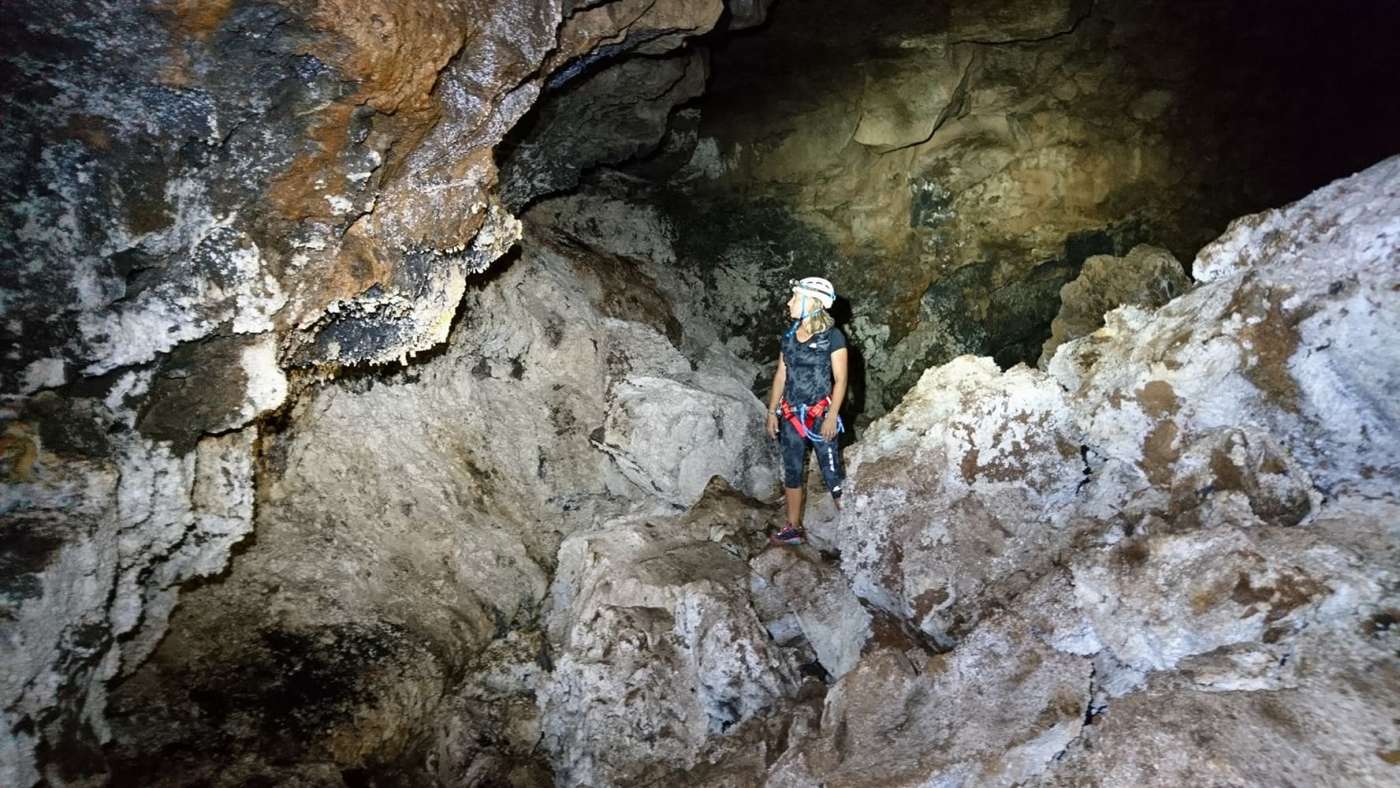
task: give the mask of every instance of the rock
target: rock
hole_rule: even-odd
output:
[[[816,561],[804,551],[766,551],[752,562],[751,592],[769,631],[779,643],[783,643],[796,635],[812,647],[814,657],[831,679],[839,679],[855,666],[875,630],[873,616],[863,606],[835,566]],[[795,626],[788,639],[780,636],[789,616]]]
[[[905,55],[887,64],[867,64],[865,89],[861,97],[858,121],[853,139],[863,145],[879,148],[896,148],[919,144],[928,140],[942,123],[960,108],[960,103],[965,97],[959,94],[972,56],[970,50],[943,45],[920,47],[918,58]]]
[[[1012,785],[1031,780],[1046,770],[1052,760],[1080,731],[1088,698],[1090,667],[1086,659],[1059,653],[1036,641],[1023,621],[1005,614],[986,621],[950,654],[927,654],[916,648],[887,647],[870,654],[831,688],[823,712],[820,735],[784,754],[770,770],[769,784],[910,785],[953,783]]]
[[[835,521],[808,523],[813,533],[839,546],[843,568],[858,595],[900,618],[905,618],[944,647],[950,646],[990,609],[1003,605],[1049,568],[1057,553],[1069,546],[1077,532],[1070,512],[1085,472],[1068,402],[1042,374],[1021,367],[1002,375],[988,359],[963,358],[926,373],[899,408],[874,425],[846,461],[850,480],[845,509]]]
[[[1367,435],[1389,436],[1397,422],[1379,388],[1400,368],[1392,352],[1376,351],[1343,408],[1336,376],[1310,376],[1335,343],[1392,346],[1377,315],[1396,299],[1390,217],[1400,159],[1392,159],[1253,223],[1283,227],[1295,214],[1306,235],[1292,242],[1269,236],[1282,255],[1247,247],[1255,265],[1226,272],[1150,313],[1131,305],[1109,312],[1104,328],[1063,346],[1046,375],[1021,367],[1000,374],[987,360],[962,359],[928,371],[900,407],[871,426],[849,457],[848,506],[839,514],[824,512],[808,528],[841,546],[842,568],[857,595],[917,627],[951,660],[972,659],[985,639],[1007,627],[1004,610],[1020,610],[1035,647],[1019,643],[1008,651],[1022,658],[1039,647],[1095,666],[1084,738],[1063,729],[1043,742],[1032,764],[1053,764],[1041,778],[1052,784],[1105,784],[1136,780],[1266,782],[1384,782],[1389,709],[1397,702],[1389,643],[1395,503],[1376,483],[1396,479],[1387,439],[1367,447],[1336,425],[1365,423]],[[841,746],[802,745],[773,767],[779,785],[864,778],[870,769],[889,768],[885,781],[914,783],[938,775],[992,782],[951,757],[881,739],[883,765],[841,761]],[[882,700],[858,709],[857,720],[884,734],[916,674],[898,659],[866,653],[828,695],[824,732],[846,695],[839,687],[879,674],[881,684],[854,693]],[[1344,710],[1347,730],[1312,736],[1324,709]],[[957,677],[938,697],[972,690],[977,674],[952,672]],[[1163,737],[1156,708],[1169,719],[1192,720]],[[854,744],[846,758],[876,749]],[[844,742],[860,741],[849,725]]]
[[[553,71],[638,50],[658,56],[714,25],[722,4],[650,3],[645,13],[565,14],[563,2],[458,2],[413,8],[372,0],[360,3],[108,4],[95,16],[88,3],[21,3],[11,8],[0,55],[9,76],[0,111],[16,121],[0,144],[0,253],[21,263],[0,273],[6,319],[0,325],[8,354],[0,362],[7,471],[16,477],[3,511],[25,525],[0,559],[15,574],[2,639],[28,654],[2,685],[7,744],[0,760],[0,783],[70,782],[104,772],[106,681],[135,668],[160,639],[181,583],[221,572],[231,547],[251,529],[254,448],[264,436],[254,420],[291,418],[287,398],[346,366],[396,363],[446,341],[471,277],[508,252],[521,236],[521,224],[499,205],[495,148],[532,105]],[[499,606],[544,592],[535,567],[513,574]],[[467,630],[493,629],[472,604]],[[507,538],[491,546],[520,560],[519,542]],[[692,69],[687,90],[703,83],[703,69]],[[254,664],[272,664],[254,641]],[[371,484],[352,501],[384,490]],[[348,476],[363,470],[327,464]]]
[[[625,784],[647,779],[662,770],[696,766],[706,741],[757,715],[774,709],[783,698],[796,694],[796,668],[769,639],[748,601],[746,562],[722,541],[713,541],[703,509],[682,521],[657,523],[643,517],[614,522],[600,531],[579,533],[563,542],[547,620],[557,666],[540,696],[544,714],[544,745],[562,782],[568,785]]]
[[[1185,258],[1229,215],[1297,196],[1322,157],[1289,149],[1286,132],[1240,149],[1238,129],[1285,129],[1289,111],[1327,120],[1350,169],[1373,148],[1345,146],[1343,134],[1395,126],[1381,101],[1362,125],[1324,101],[1278,102],[1355,76],[1371,15],[1344,14],[1346,49],[1319,47],[1317,16],[1286,16],[1330,66],[1301,75],[1267,58],[1220,70],[1221,31],[1248,30],[1294,61],[1289,39],[1236,9],[1007,4],[981,14],[894,3],[877,19],[856,3],[733,4],[734,28],[772,16],[760,35],[730,40],[700,118],[705,54],[672,52],[725,18],[721,0],[389,3],[40,4],[20,0],[1,35],[8,133],[0,142],[5,359],[0,359],[0,601],[0,784],[688,784],[1102,781],[1384,783],[1394,766],[1397,439],[1396,158],[1276,211],[1243,219],[1197,258],[1198,287],[1158,309],[1122,305],[1038,370],[995,371],[1036,355],[1058,290],[1092,254],[1119,254],[1148,238]],[[854,448],[848,509],[813,503],[814,549],[761,553],[774,460],[751,389],[773,356],[774,308],[797,271],[836,278],[871,378],[869,416],[916,392]],[[589,182],[521,220],[508,209]],[[963,358],[919,376],[925,366],[965,350],[994,353],[996,363]],[[688,160],[681,187],[648,184]],[[659,151],[615,174],[595,168]]]
[[[1047,3],[1001,0],[994,2],[968,2],[961,0],[950,4],[950,33],[955,39],[991,44],[1025,40],[1045,39],[1070,32],[1089,14],[1093,4],[1069,0]]]
[[[111,410],[81,414],[85,419],[106,420],[115,427],[107,445],[74,444],[55,434],[47,421],[66,414],[35,412],[36,420],[11,420],[4,443],[10,461],[4,503],[7,533],[0,598],[3,602],[6,667],[0,680],[9,745],[0,752],[0,777],[9,785],[77,781],[104,763],[98,744],[111,734],[106,712],[107,682],[135,670],[161,639],[182,583],[221,572],[234,545],[251,532],[253,515],[252,467],[256,428],[203,438],[193,450],[181,456],[130,431],[136,414],[114,404]],[[65,741],[67,760],[45,764],[38,752]],[[98,456],[74,455],[75,449],[90,451]]]
[[[717,364],[691,363],[663,333],[676,322],[667,300],[636,267],[629,275],[574,248],[567,257],[551,244],[530,242],[509,270],[468,297],[449,350],[386,380],[354,379],[303,394],[280,435],[266,437],[256,543],[243,551],[225,582],[186,593],[175,626],[183,634],[165,639],[152,664],[118,692],[116,771],[144,780],[151,774],[150,753],[218,740],[250,779],[283,763],[333,762],[343,769],[399,769],[426,781],[429,774],[542,768],[529,733],[541,724],[528,695],[539,687],[536,651],[501,643],[512,631],[529,640],[565,535],[624,513],[667,514],[695,503],[714,476],[746,493],[771,496],[776,489],[773,449],[762,433],[762,404]],[[300,661],[339,678],[323,697],[290,682],[258,693],[238,688]],[[159,765],[171,783],[202,778],[206,765],[194,760]],[[501,687],[455,686],[453,675],[519,676]],[[193,721],[181,698],[224,697]],[[295,723],[296,737],[279,742],[277,732]],[[474,722],[455,726],[440,722],[453,714]],[[172,710],[159,723],[144,710]],[[209,665],[240,666],[210,676]]]
[[[696,502],[712,474],[725,474],[736,488],[756,497],[767,497],[776,493],[780,483],[773,462],[773,446],[763,439],[764,407],[749,391],[730,378],[718,377],[685,376],[680,380],[636,376],[614,386],[610,407],[594,445],[614,458],[621,472],[640,487],[653,490],[662,499],[683,507]]]
[[[1318,492],[1333,498],[1381,494],[1400,473],[1400,457],[1375,436],[1394,434],[1400,416],[1385,393],[1400,383],[1389,349],[1400,337],[1385,321],[1376,319],[1392,297],[1388,288],[1397,280],[1388,240],[1397,220],[1387,206],[1396,199],[1400,160],[1392,158],[1355,177],[1337,182],[1288,207],[1254,221],[1284,224],[1294,217],[1304,234],[1287,246],[1272,238],[1262,249],[1231,233],[1203,253],[1202,271],[1220,270],[1217,259],[1230,247],[1257,264],[1232,276],[1207,276],[1207,282],[1151,314],[1128,306],[1107,315],[1105,328],[1061,348],[1048,367],[1076,404],[1078,422],[1099,456],[1135,465],[1147,484],[1160,485],[1186,470],[1182,460],[1199,440],[1247,425],[1266,432],[1277,449],[1269,449],[1265,440],[1246,439],[1265,452],[1291,459],[1259,460],[1286,489],[1256,493],[1252,506],[1297,521],[1305,509],[1296,491],[1297,479],[1307,478]],[[1250,464],[1240,452],[1229,449],[1233,464]],[[1250,486],[1246,479],[1233,479],[1223,487]],[[1249,233],[1251,222],[1238,223],[1236,233]]]
[[[1317,536],[1334,543],[1344,533],[1379,536],[1389,530],[1392,549],[1379,555],[1319,548],[1316,542],[1306,548],[1305,560],[1330,560],[1326,601],[1309,613],[1300,607],[1277,620],[1306,618],[1283,636],[1218,649],[1179,662],[1180,673],[1156,673],[1143,690],[1110,702],[1107,712],[1085,731],[1085,739],[1071,746],[1050,785],[1099,785],[1142,780],[1181,783],[1205,782],[1248,784],[1290,782],[1298,784],[1339,785],[1386,784],[1393,776],[1396,631],[1368,600],[1379,600],[1382,609],[1394,605],[1375,584],[1393,575],[1394,505],[1377,510],[1342,508],[1334,517],[1316,523]],[[1308,545],[1309,538],[1297,529],[1286,532],[1295,546]]]
[[[559,46],[548,61],[552,69],[560,72],[552,81],[553,85],[563,84],[604,59],[631,52],[643,55],[663,55],[681,46],[688,38],[709,32],[725,12],[725,0],[701,0],[694,2],[679,0],[599,0],[574,4],[559,32]]]
[[[1175,258],[1167,250],[1146,245],[1135,246],[1123,259],[1107,255],[1095,255],[1087,259],[1078,277],[1060,289],[1060,310],[1051,325],[1051,337],[1045,341],[1040,358],[1040,368],[1045,368],[1058,346],[1069,340],[1090,334],[1103,325],[1103,315],[1121,305],[1130,304],[1150,309],[1161,306],[1190,288],[1190,281]]]
[[[1086,612],[1098,637],[1122,662],[1143,672],[1173,669],[1184,658],[1240,644],[1276,642],[1300,630],[1336,601],[1355,596],[1342,561],[1321,545],[1305,552],[1295,545],[1299,538],[1285,533],[1222,529],[1126,540],[1114,548],[1082,559],[1074,567],[1074,593],[1079,607]]]
[[[760,324],[780,303],[749,304],[720,294],[728,280],[758,284],[816,272],[834,281],[843,297],[843,323],[857,333],[865,380],[851,411],[860,428],[892,409],[926,369],[967,353],[993,356],[1003,368],[1037,361],[1056,315],[1058,290],[1093,255],[1121,256],[1148,242],[1187,262],[1233,218],[1294,200],[1332,179],[1393,154],[1393,146],[1369,133],[1376,115],[1396,119],[1397,109],[1377,99],[1360,111],[1334,89],[1400,67],[1389,54],[1384,66],[1364,65],[1386,47],[1389,25],[1380,13],[1338,16],[1318,7],[1274,27],[1228,5],[1185,18],[1164,2],[1117,6],[1075,0],[881,4],[877,7],[840,0],[775,5],[759,34],[738,36],[717,51],[686,176],[664,187],[682,265],[711,274],[705,285],[716,314],[734,334]],[[1287,51],[1317,51],[1322,38],[1331,39],[1325,69],[1293,71]],[[1316,127],[1318,117],[1330,118],[1326,146],[1287,129]],[[749,361],[769,362],[770,346],[750,338]],[[1293,99],[1306,92],[1332,108],[1322,111]],[[1258,30],[1257,37],[1230,40],[1222,30]],[[1222,57],[1230,62],[1231,80],[1220,80]],[[742,216],[763,217],[746,228]]]
[[[526,135],[514,145],[503,167],[502,194],[506,204],[517,211],[536,197],[573,188],[583,173],[599,165],[617,164],[653,150],[662,140],[672,108],[702,93],[707,75],[706,60],[698,51],[666,58],[637,58],[625,60],[584,78],[542,104]]]

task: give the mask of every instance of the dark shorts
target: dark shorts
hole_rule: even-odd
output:
[[[827,488],[835,497],[839,497],[844,476],[839,454],[838,440],[809,443],[801,437],[791,423],[780,417],[779,441],[783,467],[784,486],[788,488],[802,487],[808,446],[815,448],[819,468]],[[821,429],[818,422],[817,430]]]

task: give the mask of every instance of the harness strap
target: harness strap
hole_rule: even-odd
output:
[[[830,405],[830,397],[824,397],[822,400],[810,406],[803,404],[796,411],[786,399],[782,400],[779,409],[780,415],[790,423],[801,438],[814,443],[825,443],[824,439],[812,429],[817,421],[825,414]],[[837,416],[838,432],[844,432],[844,426]]]

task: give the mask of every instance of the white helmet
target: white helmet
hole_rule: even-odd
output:
[[[834,303],[836,295],[833,285],[827,279],[819,277],[807,277],[797,281],[790,281],[791,288],[794,293],[798,293],[815,298],[826,309],[830,309]]]

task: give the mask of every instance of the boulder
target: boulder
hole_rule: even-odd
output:
[[[1015,785],[1036,778],[1081,730],[1089,695],[1090,663],[1086,659],[1054,651],[1036,639],[1024,621],[1011,614],[1000,614],[984,622],[950,654],[931,654],[912,643],[895,641],[873,651],[831,687],[825,703],[819,734],[786,752],[770,769],[768,785],[830,785],[834,786],[960,784]]]
[[[1184,292],[1190,287],[1190,281],[1173,255],[1167,250],[1147,245],[1138,245],[1122,258],[1105,255],[1090,256],[1085,262],[1077,278],[1060,289],[1060,310],[1051,324],[1051,337],[1044,343],[1040,358],[1041,369],[1045,368],[1059,346],[1069,340],[1090,334],[1103,325],[1103,315],[1119,306],[1129,304],[1151,309],[1162,305]]]
[[[1078,527],[1071,514],[1085,471],[1071,409],[1060,389],[1040,373],[1022,366],[1003,375],[990,360],[965,357],[926,373],[900,406],[873,425],[846,459],[850,479],[843,512],[810,522],[811,531],[840,550],[843,568],[857,594],[889,613],[908,620],[945,648],[951,645],[989,610],[1003,605],[1043,573],[1074,538]]]
[[[702,506],[684,519],[657,522],[651,518],[631,518],[569,537],[561,547],[559,569],[551,591],[547,621],[556,667],[539,695],[544,715],[544,746],[563,785],[631,784],[697,765],[709,739],[722,736],[747,720],[775,709],[798,688],[797,670],[787,654],[772,641],[749,603],[745,541],[714,530],[714,507],[733,512],[733,502],[720,501]]]

